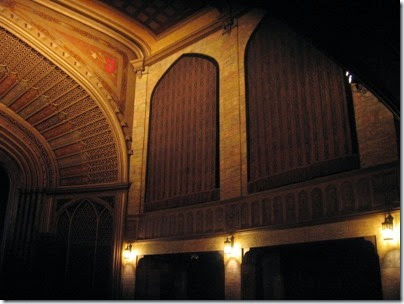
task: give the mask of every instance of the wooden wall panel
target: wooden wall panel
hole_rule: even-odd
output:
[[[145,206],[145,211],[176,207],[205,202],[219,199],[218,180],[218,66],[210,60],[200,56],[187,55],[180,58],[161,79],[153,92],[151,104],[149,139],[147,167]]]
[[[351,124],[352,97],[348,94],[346,82],[342,69],[311,45],[277,21],[265,17],[248,43],[246,55],[248,143],[248,168],[249,192],[256,192],[353,168],[357,164],[355,131]]]

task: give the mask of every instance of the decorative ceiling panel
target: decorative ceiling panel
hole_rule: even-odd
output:
[[[0,27],[0,102],[7,106],[40,132],[53,150],[59,167],[59,180],[61,186],[116,182],[118,178],[118,165],[117,144],[114,138],[112,129],[104,114],[90,95],[75,81],[64,72],[43,56],[19,39],[4,29]]]
[[[116,9],[139,23],[156,35],[158,35],[169,29],[196,12],[206,6],[207,2],[206,0],[175,0],[171,1],[163,0],[98,0]]]

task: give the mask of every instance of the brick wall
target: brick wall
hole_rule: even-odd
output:
[[[133,153],[130,163],[130,173],[131,187],[129,192],[128,215],[135,215],[142,212],[144,200],[149,122],[149,116],[151,95],[158,81],[169,68],[181,55],[190,53],[201,54],[212,57],[219,65],[219,117],[220,193],[220,199],[223,200],[247,195],[247,168],[245,74],[244,60],[247,42],[256,27],[264,15],[264,11],[254,10],[242,16],[237,21],[237,26],[227,32],[217,31],[150,66],[146,67],[146,71],[136,81],[136,91],[133,130]],[[353,86],[353,97],[361,168],[374,166],[394,161],[398,158],[393,116],[370,92],[360,93]]]
[[[227,32],[217,31],[147,67],[141,76],[137,76],[132,136],[133,140],[132,146],[133,152],[130,161],[130,185],[127,214],[131,229],[127,229],[126,237],[135,240],[134,234],[143,226],[137,220],[137,215],[143,212],[144,201],[150,106],[152,92],[159,80],[171,65],[183,54],[194,53],[209,56],[217,61],[219,68],[219,111],[220,197],[219,208],[228,207],[217,214],[206,210],[207,218],[212,217],[219,222],[237,230],[246,223],[246,227],[255,226],[254,221],[245,220],[244,215],[252,212],[242,206],[238,212],[231,212],[238,197],[253,202],[254,197],[247,194],[247,152],[245,68],[244,64],[245,50],[248,40],[263,16],[263,11],[253,10],[237,19],[237,26]],[[362,236],[377,235],[378,251],[381,258],[394,246],[380,240],[380,228],[383,214],[372,215],[315,225],[303,225],[299,227],[287,229],[250,229],[237,237],[244,248]],[[376,98],[369,93],[364,94],[354,91],[353,98],[360,158],[362,168],[391,162],[398,159],[393,116]],[[211,209],[213,202],[190,207],[188,215],[195,211],[191,226],[195,228],[185,240],[167,235],[171,230],[177,231],[171,220],[171,213],[176,213],[175,209],[163,211],[164,215],[161,220],[155,216],[159,211],[140,216],[140,220],[152,219],[145,229],[152,231],[150,236],[136,242],[136,247],[144,254],[160,254],[193,251],[222,251],[224,229],[217,230],[204,238],[199,237],[206,232],[211,225],[209,221],[200,225],[204,218],[198,208]],[[232,280],[239,281],[239,268],[227,269],[228,281],[228,297],[239,298],[240,286]],[[124,285],[123,289],[129,299],[133,296],[134,272],[124,271],[123,276]],[[352,201],[349,194],[359,195],[358,206],[369,203],[366,196],[360,193],[368,188],[358,187],[342,196],[343,201]],[[384,201],[390,191],[386,183],[373,181],[377,200]],[[154,232],[161,225],[165,227],[162,231],[165,239],[149,241],[160,236]],[[309,181],[303,184],[311,187],[316,185],[316,181]],[[188,224],[188,218],[184,216],[181,220]],[[300,187],[299,183],[290,187]],[[266,195],[264,191],[256,195]],[[386,180],[380,174],[380,180]],[[352,172],[347,174],[363,174]],[[382,207],[376,209],[380,211]]]
[[[209,56],[216,60],[219,66],[219,127],[220,137],[219,152],[220,158],[219,162],[220,172],[220,199],[227,199],[241,196],[246,193],[247,186],[246,163],[245,91],[244,84],[244,54],[247,41],[262,17],[264,13],[258,10],[254,10],[238,18],[238,26],[227,32],[218,31],[198,41],[146,68],[146,72],[136,80],[136,94],[135,98],[133,131],[132,135],[133,141],[133,154],[130,161],[130,175],[131,187],[129,191],[128,210],[128,215],[134,215],[141,212],[144,200],[147,153],[147,144],[151,95],[158,81],[172,64],[182,55],[191,53]]]
[[[391,162],[398,160],[398,155],[396,134],[393,115],[371,92],[367,91],[366,92],[357,90],[355,85],[352,85],[356,126],[360,158],[360,163],[362,168],[368,167]]]

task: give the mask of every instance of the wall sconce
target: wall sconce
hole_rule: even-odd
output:
[[[382,231],[383,239],[386,240],[393,240],[393,223],[394,219],[390,213],[389,211],[387,215],[385,215],[384,223],[383,221],[382,226]]]
[[[227,237],[224,243],[224,253],[230,255],[232,255],[234,250],[234,237],[232,234],[231,237]]]
[[[136,258],[137,256],[137,252],[134,250],[132,250],[132,244],[128,244],[126,248],[125,248],[123,252],[123,256],[125,260],[132,260]]]

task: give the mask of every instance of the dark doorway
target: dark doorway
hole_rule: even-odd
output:
[[[58,292],[53,295],[53,299],[73,300],[106,300],[111,299],[113,252],[113,223],[112,210],[107,206],[94,201],[84,199],[68,205],[57,219],[57,227],[56,232],[58,259],[61,260],[54,264],[54,268],[59,267],[55,276],[60,283]]]
[[[0,242],[2,242],[3,235],[5,226],[5,218],[9,196],[10,188],[10,180],[8,175],[4,168],[0,167]],[[16,281],[15,278],[7,275],[9,272],[7,265],[3,265],[2,260],[5,254],[4,248],[0,255],[0,299],[9,299],[5,297],[12,293],[7,289],[10,289],[11,283],[12,282]]]
[[[147,256],[140,260],[137,269],[135,295],[135,299],[174,300],[188,299],[191,300],[219,300],[224,299],[224,270],[223,255],[214,252],[208,253],[197,253],[158,255]]]
[[[9,177],[6,171],[1,167],[0,168],[0,241],[1,241],[3,234],[4,229],[5,219],[6,212],[10,189],[10,182]]]
[[[356,238],[350,239],[274,247],[258,248],[253,249],[244,257],[243,266],[243,296],[247,299],[276,299],[299,300],[359,300],[382,299],[379,259],[372,239]]]

